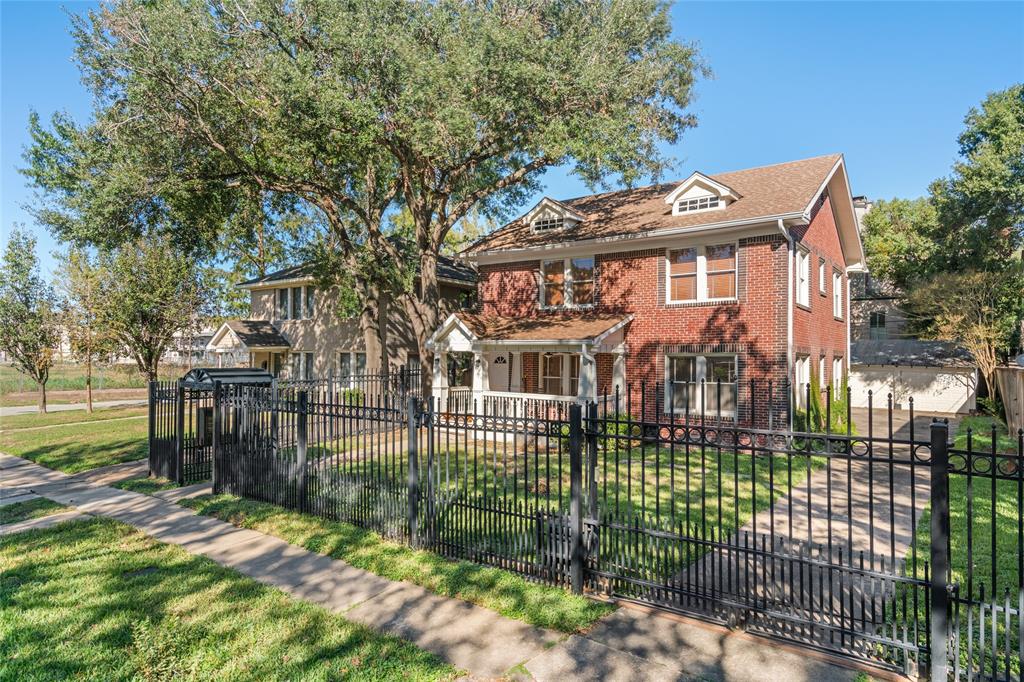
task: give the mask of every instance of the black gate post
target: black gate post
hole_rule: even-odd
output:
[[[597,403],[589,403],[587,407],[587,427],[586,431],[587,443],[587,518],[597,519],[597,431],[599,422],[597,420]]]
[[[218,495],[222,490],[220,458],[222,457],[222,440],[221,436],[222,426],[222,406],[221,385],[219,381],[215,381],[213,388],[213,403],[212,416],[213,420],[211,454],[211,474],[213,493]]]
[[[583,469],[582,454],[583,444],[582,421],[582,409],[580,404],[572,404],[569,408],[569,449],[570,471],[570,539],[569,550],[571,591],[576,594],[581,594],[583,590],[582,514],[582,477]]]
[[[931,681],[936,682],[946,682],[948,675],[949,606],[949,558],[947,551],[950,535],[948,460],[948,422],[935,420],[931,425],[930,440],[931,457],[930,480],[930,502],[931,506],[930,547],[931,580],[930,591],[930,659]]]
[[[156,381],[148,381],[148,455],[149,477],[154,476],[154,452],[155,430],[156,398]]]
[[[298,484],[297,488],[298,500],[298,509],[304,513],[308,508],[308,499],[307,440],[308,393],[304,390],[299,390],[297,396],[297,417],[296,432],[297,442],[297,454]]]
[[[419,547],[418,530],[419,486],[418,447],[418,412],[419,408],[418,401],[415,397],[410,396],[407,400],[407,446],[408,470],[407,519],[410,545],[414,548]]]
[[[184,485],[184,464],[185,396],[185,390],[182,380],[178,379],[176,385],[176,428],[175,453],[170,473],[170,478],[180,485]]]

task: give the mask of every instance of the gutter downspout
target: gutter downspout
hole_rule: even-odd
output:
[[[778,228],[787,241],[787,299],[786,303],[787,327],[786,361],[787,373],[787,381],[791,383],[793,375],[794,311],[793,301],[794,291],[794,266],[793,262],[795,245],[792,235],[784,224],[784,220],[780,218],[778,222]],[[787,412],[788,426],[792,430],[793,420],[792,390],[788,391],[789,408]]]
[[[596,357],[590,353],[589,344],[581,344],[581,365],[580,372],[581,374],[580,381],[582,381],[583,367],[582,361],[586,361],[589,366],[593,368],[592,374],[589,378],[590,387],[589,385],[590,393],[589,400],[596,401],[597,383],[597,374]]]

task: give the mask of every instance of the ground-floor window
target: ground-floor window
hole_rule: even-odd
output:
[[[843,374],[843,361],[842,357],[834,357],[832,363],[832,375],[833,389],[837,392],[842,390]]]
[[[810,381],[810,356],[806,355],[798,355],[795,360],[794,373],[794,389],[796,396],[796,404],[801,409],[806,407],[807,391],[807,386]]]
[[[341,351],[338,356],[338,371],[340,376],[347,377],[361,375],[366,373],[366,353],[357,351]]]
[[[303,378],[310,381],[314,379],[314,357],[312,352],[303,352]]]
[[[580,366],[580,358],[579,354],[554,353],[543,353],[541,357],[541,392],[550,395],[564,395],[573,396],[578,394]]]
[[[737,398],[737,355],[694,355],[674,354],[666,356],[666,405],[671,405],[673,412],[727,416],[735,415]]]

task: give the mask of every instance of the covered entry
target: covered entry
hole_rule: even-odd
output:
[[[150,475],[186,484],[209,480],[212,474],[214,434],[214,390],[217,385],[271,386],[276,381],[267,370],[250,368],[195,368],[175,382],[149,382],[149,465]],[[229,428],[230,419],[223,419],[223,423]]]

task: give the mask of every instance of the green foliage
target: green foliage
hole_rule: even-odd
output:
[[[101,316],[102,322],[135,359],[140,371],[150,379],[156,380],[160,358],[173,341],[173,334],[199,325],[208,312],[207,303],[199,269],[194,259],[177,249],[168,237],[153,236],[139,239],[116,250],[102,253],[100,259],[104,305]]]
[[[839,391],[826,391],[820,385],[820,381],[816,369],[812,367],[810,379],[810,394],[807,409],[796,411],[794,415],[794,430],[807,433],[857,434],[856,427],[852,422],[847,423],[848,398],[848,375],[844,373]],[[825,409],[824,400],[830,400],[829,409]]]
[[[3,257],[3,266],[0,270],[0,349],[9,357],[15,368],[36,382],[40,390],[40,411],[45,411],[45,387],[53,361],[54,350],[59,342],[59,322],[55,296],[51,288],[40,275],[38,258],[35,253],[36,239],[23,229],[14,228],[9,234]]]
[[[891,200],[878,200],[864,216],[863,244],[872,276],[893,286],[898,291],[910,291],[920,280],[929,278],[941,264],[936,261],[938,252],[942,250],[942,232],[937,212],[931,200],[920,198],[911,200],[895,198]]]

